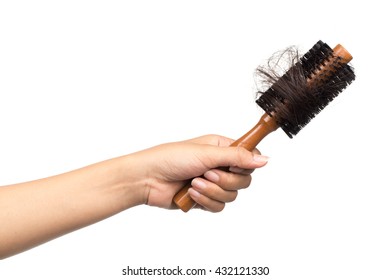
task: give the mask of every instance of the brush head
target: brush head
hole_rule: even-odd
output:
[[[356,78],[352,67],[346,63],[353,57],[348,58],[341,56],[339,52],[333,50],[326,44],[319,40],[308,52],[301,57],[295,49],[289,48],[281,54],[271,58],[267,67],[258,67],[255,72],[261,79],[263,84],[268,88],[264,91],[258,90],[259,98],[255,101],[266,113],[275,119],[277,123],[284,131],[291,138],[299,132],[303,127],[323,109],[343,90]],[[286,57],[291,66],[284,74],[280,75],[277,70]]]

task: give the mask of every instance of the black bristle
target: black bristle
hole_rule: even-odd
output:
[[[333,50],[325,43],[324,43],[320,40],[306,53],[300,58],[304,72],[306,78],[310,78],[309,77],[314,70],[326,59],[332,54]]]
[[[292,62],[292,67],[279,78],[273,69],[265,70],[259,66],[257,73],[266,80],[265,82],[272,85],[264,92],[259,92],[261,95],[256,102],[266,113],[275,118],[278,124],[290,138],[297,134],[303,127],[323,109],[343,90],[356,78],[352,67],[346,64],[340,63],[340,59],[334,57],[332,49],[326,44],[319,40],[306,54],[299,58],[294,58]],[[319,75],[315,72],[322,66],[330,61],[333,58],[332,69]],[[313,78],[313,74],[315,77],[315,85],[308,85],[307,80]]]

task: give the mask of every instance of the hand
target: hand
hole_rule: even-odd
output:
[[[237,195],[237,190],[249,186],[251,179],[250,175],[253,170],[266,164],[267,159],[256,151],[250,152],[242,148],[228,147],[233,141],[220,136],[210,135],[186,141],[166,144],[128,155],[101,162],[62,174],[33,181],[0,187],[0,204],[4,211],[0,211],[0,238],[3,242],[0,248],[0,259],[36,246],[49,240],[104,219],[129,208],[142,204],[167,208],[176,208],[172,203],[173,196],[191,179],[192,186],[189,190],[191,197],[204,209],[214,212],[222,211],[226,202],[233,201]],[[222,166],[230,167],[230,173],[217,168]]]
[[[258,151],[250,152],[240,147],[228,147],[234,140],[216,135],[208,135],[186,141],[164,144],[133,154],[138,157],[137,161],[141,167],[139,172],[143,172],[146,179],[146,189],[144,201],[148,205],[166,208],[177,208],[172,202],[174,195],[191,179],[192,186],[189,190],[190,195],[200,208],[213,212],[218,212],[223,210],[225,203],[234,201],[237,196],[237,190],[248,187],[251,181],[251,174],[255,168],[263,167],[267,162],[267,157],[259,155]],[[217,168],[222,166],[230,167],[230,173]]]

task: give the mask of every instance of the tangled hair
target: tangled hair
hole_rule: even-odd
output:
[[[286,133],[291,138],[295,135],[331,101],[347,86],[356,78],[352,68],[348,65],[341,62],[341,58],[333,56],[333,50],[326,44],[320,41],[301,57],[296,47],[291,47],[281,52],[276,53],[270,58],[265,66],[259,66],[256,70],[255,74],[258,87],[258,98],[256,102],[266,113],[275,118],[278,124]],[[325,64],[331,62],[332,65],[325,71],[321,70]]]

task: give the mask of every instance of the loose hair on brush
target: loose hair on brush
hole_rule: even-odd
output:
[[[256,82],[258,89],[258,98],[256,102],[266,113],[273,117],[290,138],[297,134],[302,128],[346,87],[355,79],[352,67],[337,61],[340,59],[333,55],[333,50],[326,44],[320,41],[302,57],[296,47],[290,47],[271,56],[265,66],[258,66],[255,72]],[[322,73],[320,76],[316,75],[316,71],[332,59],[335,61],[335,66],[326,73]]]

